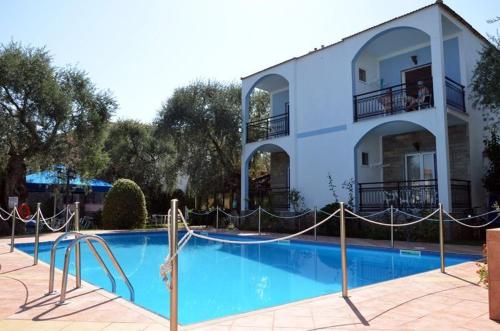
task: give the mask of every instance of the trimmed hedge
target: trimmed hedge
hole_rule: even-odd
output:
[[[124,229],[141,228],[145,226],[147,215],[147,211],[145,197],[141,189],[134,181],[127,179],[119,179],[114,182],[112,187],[105,197],[104,205],[102,213],[102,217],[103,227],[106,229]]]

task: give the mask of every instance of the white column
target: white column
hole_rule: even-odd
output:
[[[436,5],[432,14],[431,40],[431,54],[432,64],[433,86],[434,104],[436,111],[436,124],[435,129],[437,168],[438,187],[439,201],[442,203],[445,210],[450,211],[451,207],[450,173],[449,156],[448,128],[447,117],[446,94],[444,57],[441,14],[439,9]]]
[[[242,153],[241,175],[241,192],[240,196],[241,200],[241,205],[239,209],[244,210],[248,209],[248,200],[247,202],[248,196],[248,162],[246,162],[245,155],[246,154]]]

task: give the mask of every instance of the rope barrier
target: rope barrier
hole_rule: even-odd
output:
[[[388,211],[390,211],[390,208],[377,212],[367,215],[363,216],[365,217],[366,217],[366,218],[375,216],[386,213]],[[357,217],[349,217],[347,216],[344,218],[349,219],[357,219]],[[339,217],[338,215],[337,217]]]
[[[57,232],[61,230],[67,226],[75,215],[75,213],[70,213],[70,215],[67,220],[62,226],[58,228],[54,228],[46,222],[46,220],[43,216],[43,214],[40,210],[40,214],[42,222],[44,223],[47,228],[48,228],[53,232]]]
[[[18,209],[16,208],[14,208],[16,216],[15,218],[26,224],[32,222],[36,217],[39,211],[38,210],[32,215],[30,219],[24,219],[19,213]]]
[[[282,237],[265,240],[253,241],[242,241],[228,240],[211,237],[199,234],[190,229],[185,220],[181,212],[179,212],[181,219],[189,232],[191,232],[191,235],[198,238],[221,243],[236,244],[247,244],[245,245],[254,244],[264,244],[276,242],[290,239],[298,236],[310,231],[326,222],[334,217],[338,213],[340,212],[340,208],[331,215],[320,222],[312,226],[294,234]]]
[[[346,212],[350,214],[355,217],[367,222],[379,225],[391,227],[400,227],[412,225],[419,223],[428,219],[432,216],[439,212],[439,209],[437,209],[433,212],[425,217],[424,217],[420,219],[409,223],[399,224],[390,224],[374,221],[364,217],[356,214],[350,210],[346,209]]]
[[[210,214],[214,212],[215,210],[216,209],[209,211],[201,213],[193,212],[195,211],[189,211],[188,209],[188,213],[199,216],[205,216]]]
[[[264,212],[264,213],[276,218],[286,219],[290,219],[297,218],[304,216],[311,213],[314,210],[308,210],[301,214],[292,216],[282,216],[276,215],[267,211],[267,210],[261,208],[261,211]]]
[[[8,221],[12,216],[12,212],[8,212],[4,210],[0,207],[0,219],[5,220],[3,221]],[[4,218],[1,213],[2,212],[8,215]]]
[[[223,210],[219,208],[220,213],[221,212],[228,217],[233,218],[245,218],[250,216],[257,212],[260,209],[256,209],[252,211],[248,214],[244,215],[231,215],[226,212]]]
[[[482,214],[474,216],[470,216],[462,218],[455,218],[454,220],[462,221],[467,220],[471,220],[476,218],[480,218],[488,215],[494,213],[499,213],[500,216],[500,210],[491,210],[493,211],[486,212]]]
[[[480,225],[472,225],[464,223],[450,215],[448,212],[444,211],[444,214],[450,218],[452,220],[463,226],[471,228],[480,228],[485,227],[491,224],[497,220],[500,216],[500,214],[499,214],[492,220],[487,223]]]

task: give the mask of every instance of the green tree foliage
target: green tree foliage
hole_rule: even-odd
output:
[[[485,145],[485,149],[484,151],[487,157],[490,161],[489,166],[483,178],[483,183],[485,188],[490,192],[498,194],[500,193],[500,141],[497,134],[494,130],[489,137],[484,140]]]
[[[152,124],[145,124],[131,120],[121,120],[110,124],[105,146],[105,150],[109,159],[108,163],[102,174],[103,178],[112,181],[122,178],[129,178],[139,185],[145,193],[149,211],[158,211],[155,205],[166,205],[166,194],[173,189],[177,179],[177,170],[175,166],[175,150],[168,137],[158,137]]]
[[[106,163],[102,153],[103,141],[103,129],[116,107],[116,103],[107,91],[98,91],[85,73],[75,68],[58,68],[53,65],[51,57],[44,48],[25,47],[15,42],[0,47],[0,146],[6,150],[7,159],[4,165],[5,178],[3,191],[3,203],[8,195],[17,195],[23,200],[27,195],[25,181],[27,166],[46,168],[53,163],[61,163],[85,176],[94,174]]]
[[[486,130],[497,132],[500,124],[498,119],[500,108],[500,36],[489,36],[492,43],[485,46],[481,53],[481,56],[474,70],[471,87],[472,89],[472,98],[474,105],[482,110],[484,118],[486,122]]]
[[[147,212],[145,198],[141,189],[134,181],[127,179],[119,179],[113,183],[112,187],[106,196],[102,213],[102,218],[104,229],[122,229],[143,228],[146,222]]]
[[[177,162],[180,172],[189,176],[189,188],[195,195],[204,195],[219,192],[238,192],[240,179],[241,131],[241,90],[239,85],[233,84],[224,84],[210,81],[208,82],[196,82],[184,87],[176,89],[171,97],[164,103],[156,121],[159,131],[163,136],[172,138],[175,145],[177,156]]]

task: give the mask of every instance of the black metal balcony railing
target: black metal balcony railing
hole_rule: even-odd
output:
[[[258,208],[260,206],[269,206],[274,209],[289,209],[289,187],[274,187],[272,188],[260,188],[249,191],[249,208],[252,209]]]
[[[418,209],[422,209],[437,208],[439,201],[437,179],[432,180],[400,181],[383,182],[359,183],[359,207],[361,211],[378,210],[390,207],[391,205],[396,208],[409,209],[413,208]],[[465,180],[461,180],[451,179],[452,207],[456,209],[465,209],[470,208],[471,204],[470,197],[470,182]]]
[[[432,79],[422,80],[424,86],[419,88],[418,83],[412,83],[396,85],[382,89],[356,95],[353,97],[354,105],[354,121],[371,117],[391,115],[396,113],[405,112],[430,108],[434,106],[433,89],[433,84]],[[448,106],[459,111],[465,112],[465,99],[464,86],[446,76],[446,100]]]
[[[289,135],[289,113],[287,112],[280,115],[270,117],[260,120],[248,122],[246,126],[247,132],[247,143],[263,140],[271,139],[283,136]]]
[[[447,105],[456,110],[462,112],[466,112],[465,101],[465,97],[464,86],[455,81],[450,78],[446,77],[446,97]]]
[[[433,90],[432,79],[423,80],[423,87],[419,87],[417,82],[397,85],[378,90],[357,95],[354,96],[354,121],[375,116],[382,116],[389,115],[401,112],[417,110],[433,107],[434,103],[432,92]]]

